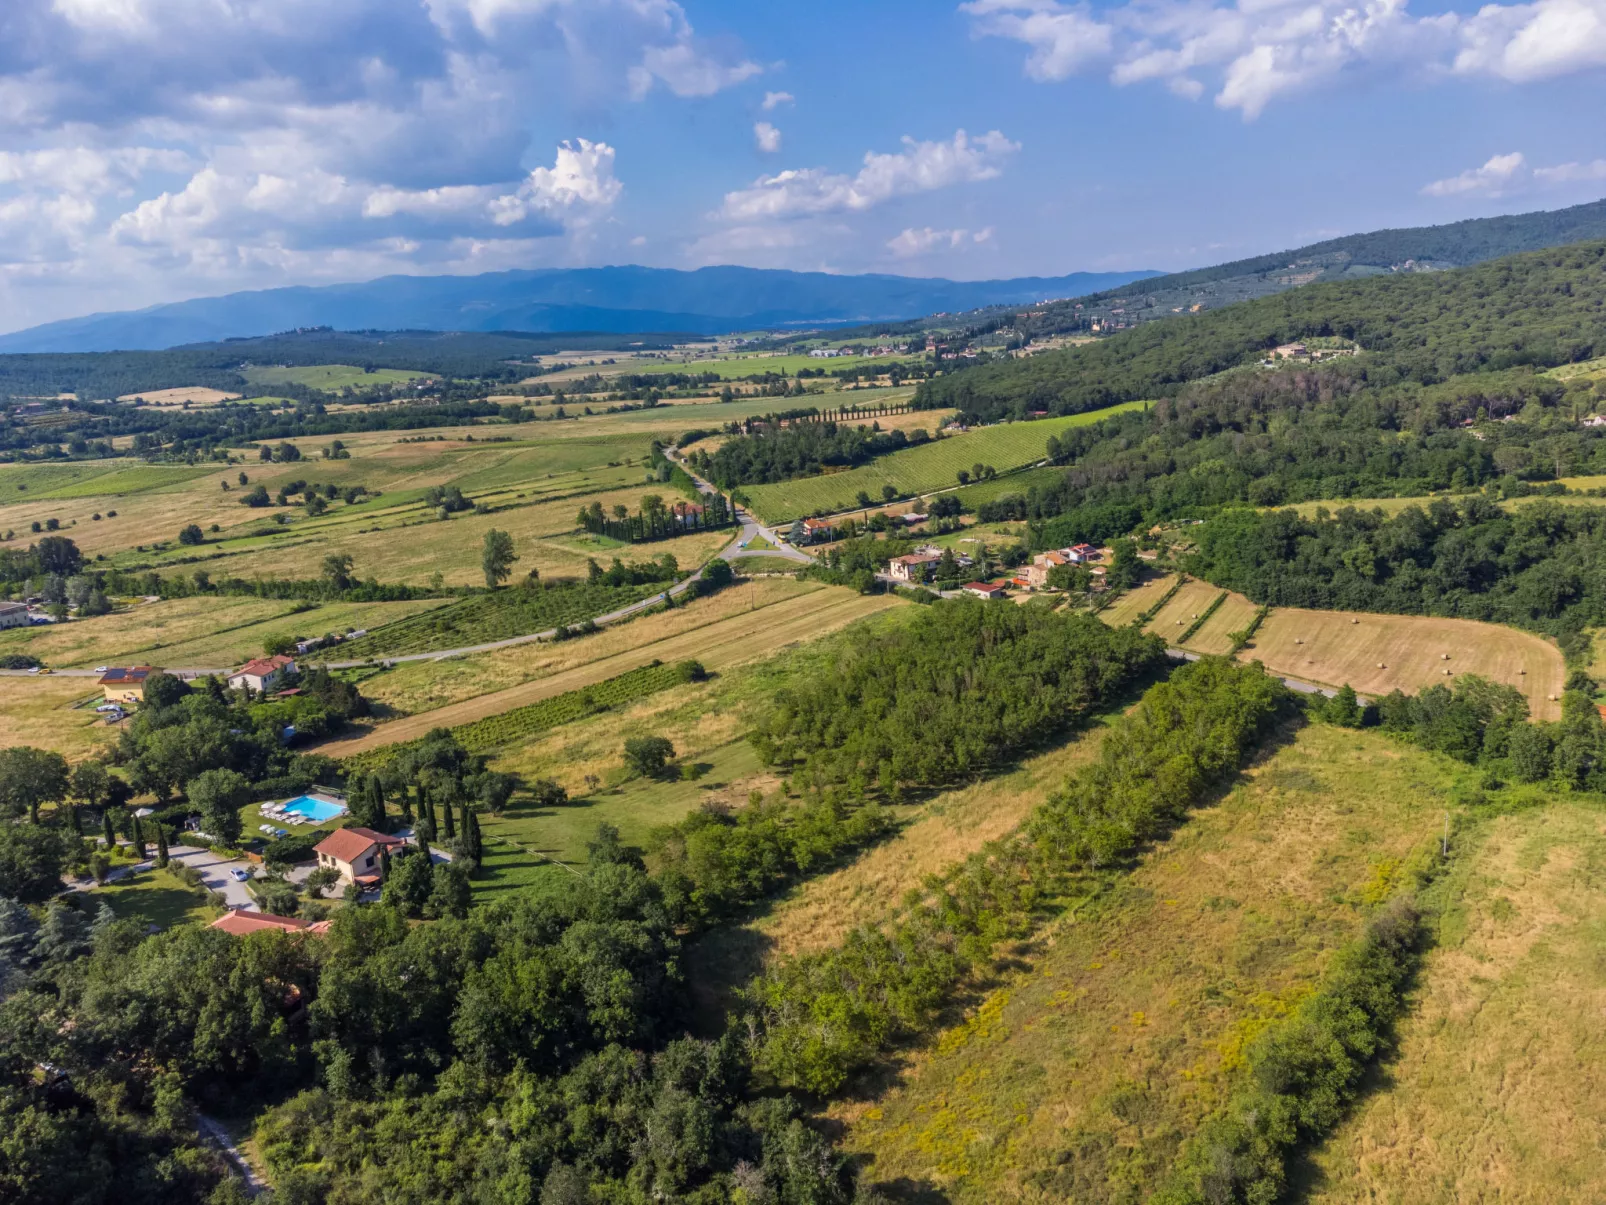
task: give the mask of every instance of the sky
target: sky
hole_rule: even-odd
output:
[[[978,279],[1128,269],[1177,270],[1285,248],[1343,233],[1569,205],[1606,195],[1606,0],[1446,6],[1426,0],[1134,0],[1086,5],[1053,0],[44,0],[0,0],[0,332],[76,315],[241,290],[417,274],[630,263],[683,269],[715,264]]]

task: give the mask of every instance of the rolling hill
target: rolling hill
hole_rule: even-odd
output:
[[[0,353],[148,350],[318,326],[352,330],[725,333],[733,330],[907,319],[939,311],[959,311],[1084,294],[1127,284],[1153,272],[1077,273],[1059,277],[969,282],[876,275],[838,275],[716,266],[691,272],[619,265],[601,268],[512,271],[471,276],[395,276],[359,283],[253,291],[63,320],[0,337]]]

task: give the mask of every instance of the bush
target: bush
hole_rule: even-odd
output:
[[[636,775],[652,778],[662,775],[675,755],[674,747],[666,737],[638,737],[627,740],[624,747],[624,757],[627,767]]]

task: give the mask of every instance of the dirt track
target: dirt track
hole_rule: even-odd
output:
[[[720,671],[743,662],[768,656],[789,644],[813,638],[842,627],[859,618],[904,603],[890,596],[861,596],[833,589],[811,593],[566,670],[545,678],[383,724],[365,736],[324,744],[315,751],[333,757],[345,757],[423,736],[433,728],[459,726],[611,678],[657,659],[667,663],[695,657],[709,670]]]

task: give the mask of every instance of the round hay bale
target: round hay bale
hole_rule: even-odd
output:
[[[1351,622],[1353,626],[1360,622],[1357,618],[1352,618]]]
[[[1441,659],[1446,661],[1450,659],[1450,654],[1446,653],[1441,654]]]
[[[1377,668],[1382,669],[1386,669],[1387,667],[1386,663],[1378,663]]]

